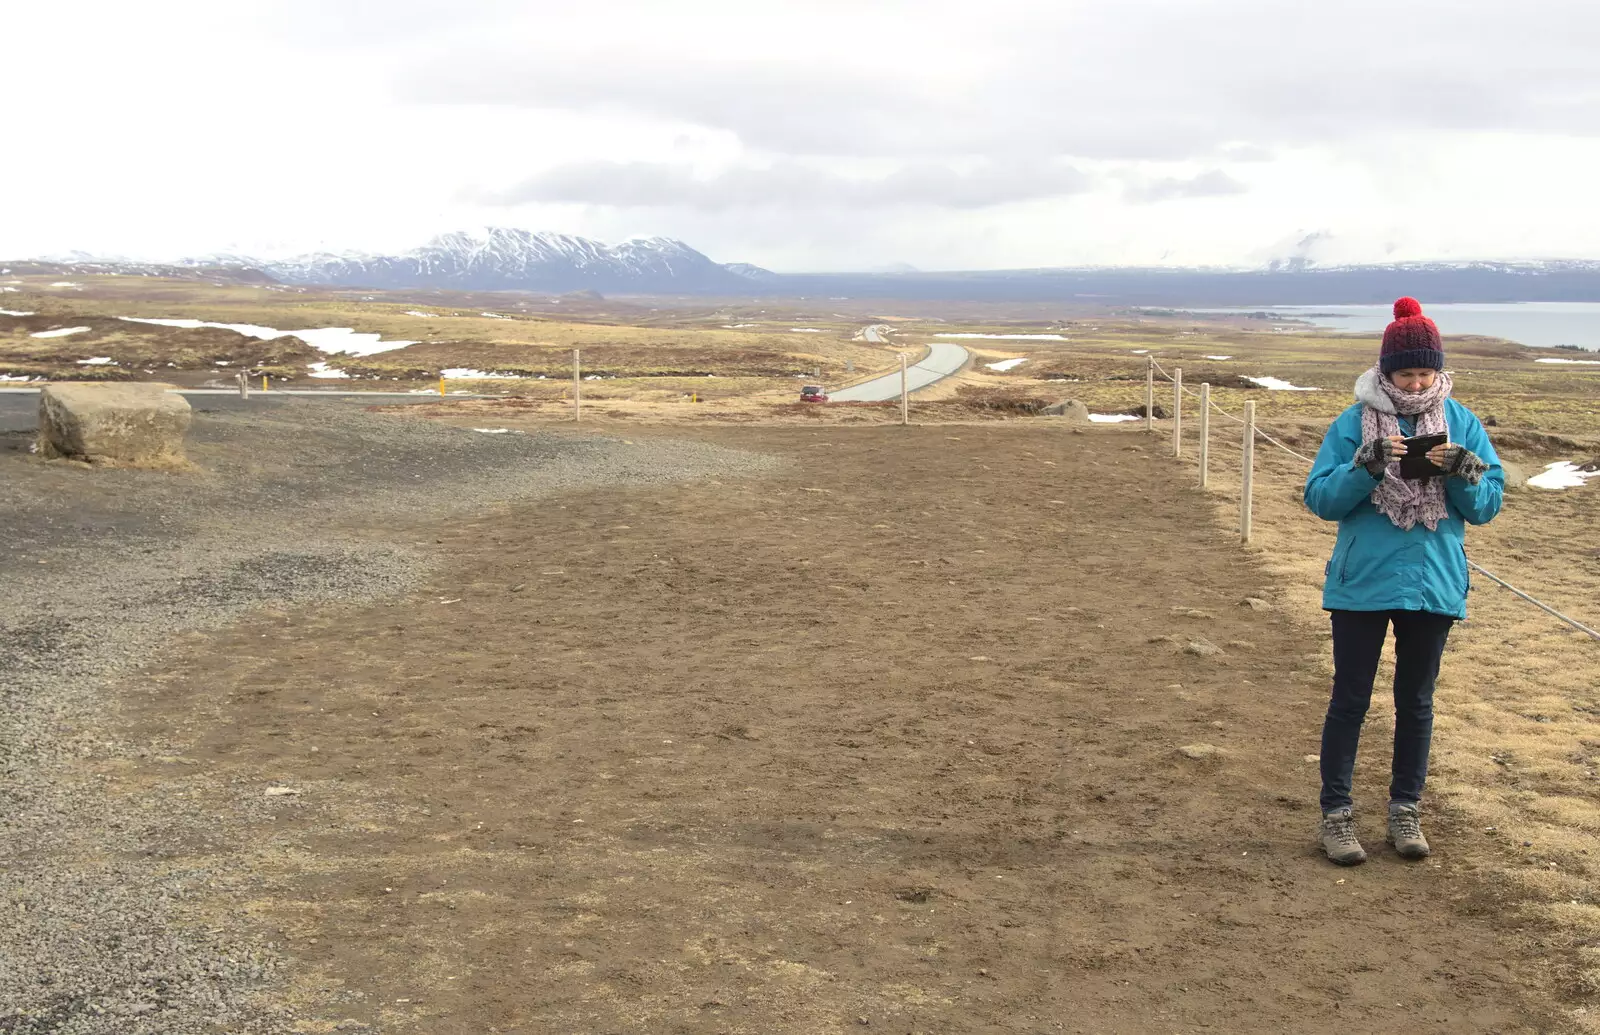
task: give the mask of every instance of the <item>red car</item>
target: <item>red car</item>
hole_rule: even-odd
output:
[[[810,385],[806,385],[801,388],[800,402],[827,402],[829,397],[822,386]]]

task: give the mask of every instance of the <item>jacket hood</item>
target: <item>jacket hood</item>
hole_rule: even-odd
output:
[[[1356,380],[1354,387],[1354,396],[1357,402],[1370,406],[1383,413],[1396,414],[1396,408],[1380,385],[1379,380],[1383,375],[1375,368],[1370,368]]]

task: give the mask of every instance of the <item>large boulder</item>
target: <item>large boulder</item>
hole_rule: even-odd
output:
[[[1042,415],[1060,416],[1072,421],[1083,422],[1088,422],[1090,414],[1088,408],[1082,401],[1074,399],[1067,399],[1047,406],[1040,411]]]
[[[138,383],[57,383],[42,388],[40,404],[39,454],[46,458],[69,458],[99,464],[166,467],[183,463],[183,439],[191,421],[191,407],[181,395],[168,392],[165,385]]]

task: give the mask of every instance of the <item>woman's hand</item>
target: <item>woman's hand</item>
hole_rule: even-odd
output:
[[[1382,477],[1387,465],[1405,456],[1408,451],[1402,436],[1396,435],[1365,442],[1358,450],[1353,459],[1354,463],[1365,467],[1374,478]]]
[[[1476,484],[1487,469],[1487,465],[1473,452],[1456,443],[1447,443],[1431,449],[1427,454],[1428,460],[1445,472],[1447,476],[1461,477],[1470,484]]]

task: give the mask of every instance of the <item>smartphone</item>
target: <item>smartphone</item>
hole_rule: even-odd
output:
[[[1432,434],[1403,439],[1408,452],[1400,461],[1400,474],[1403,478],[1417,480],[1442,476],[1445,472],[1429,460],[1426,454],[1433,448],[1448,443],[1448,434]]]

